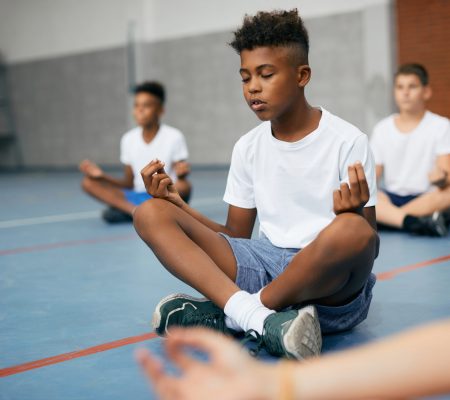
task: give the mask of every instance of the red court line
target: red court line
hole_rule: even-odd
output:
[[[29,253],[38,251],[42,251],[59,248],[70,247],[86,244],[93,244],[111,242],[125,240],[129,240],[135,238],[137,238],[136,234],[130,234],[126,235],[122,235],[105,237],[89,239],[60,242],[23,247],[14,248],[10,249],[0,250],[0,256],[23,253]]]
[[[0,370],[0,377],[4,377],[16,374],[50,365],[59,363],[77,358],[82,357],[116,348],[152,339],[158,336],[154,333],[147,333],[141,335],[130,337],[84,349],[84,350],[75,351],[55,356],[18,365],[6,368]]]
[[[142,335],[127,338],[99,345],[82,350],[63,354],[14,366],[2,369],[0,369],[0,377],[3,377],[54,364],[85,356],[105,351],[130,344],[152,339],[158,336],[154,333],[147,333]],[[401,267],[388,271],[377,274],[377,279],[382,280],[389,280],[399,274],[445,261],[450,260],[450,255],[445,256],[418,263],[407,266]]]
[[[450,260],[450,255],[444,256],[425,261],[410,265],[401,267],[388,271],[377,274],[377,280],[388,280],[393,278],[401,273],[407,272],[424,267]]]

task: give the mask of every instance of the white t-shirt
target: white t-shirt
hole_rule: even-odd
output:
[[[374,161],[369,146],[367,136],[354,126],[323,109],[318,128],[299,141],[292,143],[278,140],[272,135],[270,122],[264,122],[239,139],[234,148],[224,199],[230,205],[248,209],[256,207],[260,224],[260,234],[264,234],[273,245],[284,248],[302,248],[309,244],[335,217],[333,210],[333,191],[339,188],[340,183],[348,180],[348,165],[361,161],[363,165],[370,190],[370,199],[365,207],[374,206],[376,202],[376,182]]]
[[[187,159],[188,155],[187,146],[183,134],[177,129],[167,125],[161,124],[159,129],[155,137],[150,143],[146,143],[143,138],[142,131],[142,127],[137,127],[124,134],[121,140],[120,149],[120,160],[123,164],[131,166],[134,176],[134,190],[138,192],[145,192],[145,186],[141,176],[140,172],[148,163],[157,158],[165,163],[165,170],[172,179],[176,181],[176,176],[173,167],[173,163]]]
[[[412,131],[408,133],[403,133],[398,130],[394,121],[395,115],[391,115],[378,123],[375,127],[370,141],[376,164],[384,167],[384,186],[387,191],[403,196],[420,194],[429,191],[432,187],[429,182],[428,173],[434,168],[437,156],[450,153],[450,124],[448,119],[431,112],[427,111],[418,126]]]

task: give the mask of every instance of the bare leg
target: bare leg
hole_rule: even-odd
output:
[[[394,227],[401,228],[403,224],[404,219],[407,214],[403,208],[398,207],[394,205],[386,194],[382,191],[378,191],[377,197],[376,214],[377,222]]]
[[[355,214],[341,214],[327,227],[319,235],[312,243],[296,255],[285,271],[264,289],[262,296],[263,303],[269,308],[277,309],[315,299],[322,304],[338,305],[344,302],[359,291],[366,281],[377,253],[378,237],[365,219]],[[134,217],[135,228],[141,237],[153,251],[168,271],[200,292],[220,307],[223,308],[230,297],[239,290],[234,281],[236,277],[236,262],[232,251],[227,241],[221,236],[208,228],[180,209],[165,200],[153,199],[138,207]]]
[[[274,280],[262,291],[261,300],[266,307],[277,310],[293,304],[300,304],[314,299],[318,304],[331,305],[340,305],[346,302],[363,287],[371,271],[378,249],[379,242],[377,234],[363,217],[352,213],[345,213],[337,216],[330,225],[325,228],[312,243],[300,251],[292,260],[284,272]]]
[[[144,203],[137,208],[134,214],[134,222],[136,230],[145,243],[150,247],[166,269],[178,278],[200,292],[215,303],[218,307],[224,308],[225,304],[232,295],[240,289],[234,283],[237,270],[234,255],[226,239],[202,224],[184,211],[167,201],[155,198]]]
[[[128,214],[132,215],[133,211],[136,207],[135,205],[127,201],[122,191],[118,188],[106,182],[102,182],[88,177],[85,177],[82,182],[82,187],[84,191],[98,200],[108,205],[116,208]]]
[[[402,211],[406,214],[417,216],[423,216],[430,215],[436,211],[442,211],[448,209],[450,206],[450,186],[440,190],[438,189],[431,192],[424,194],[409,202],[401,207]],[[378,214],[378,208],[377,211]]]

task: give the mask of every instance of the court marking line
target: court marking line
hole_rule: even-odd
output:
[[[91,244],[104,243],[124,240],[128,240],[137,238],[137,236],[134,232],[133,234],[121,235],[88,239],[60,242],[45,244],[15,248],[0,250],[0,256],[15,254],[28,253],[39,251],[43,251],[53,249],[76,246],[86,244]]]
[[[28,218],[8,220],[4,221],[0,221],[0,228],[12,228],[16,227],[37,225],[44,224],[59,222],[64,222],[78,220],[97,218],[100,217],[100,210],[92,211],[74,213],[54,215],[45,216]]]
[[[101,352],[128,345],[153,339],[158,336],[154,333],[147,333],[130,337],[102,344],[90,347],[85,349],[62,354],[14,366],[6,368],[0,370],[0,377],[4,377],[51,365],[94,354]]]
[[[0,370],[0,377],[4,377],[28,371],[34,369],[67,361],[73,359],[101,352],[131,344],[153,339],[159,337],[154,333],[148,333],[140,335],[114,341],[91,347],[86,349],[63,354],[9,367]],[[377,279],[382,280],[389,280],[401,273],[407,272],[424,267],[450,260],[450,255],[448,255],[410,265],[393,269],[393,270],[384,272],[377,274]]]
[[[88,219],[100,218],[101,212],[99,209],[94,211],[90,211],[44,216],[0,221],[0,229],[14,228],[19,227],[55,223],[73,221]],[[192,201],[192,206],[196,207],[216,204],[221,202],[223,198],[215,197],[207,197],[205,198],[201,198]]]
[[[385,272],[381,272],[377,274],[377,279],[381,281],[393,279],[395,277],[400,274],[439,263],[450,260],[450,255],[445,255],[447,256],[443,256],[429,260],[397,268]]]

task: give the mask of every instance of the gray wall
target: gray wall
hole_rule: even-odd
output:
[[[51,166],[60,167],[77,165],[82,158],[87,157],[108,164],[117,164],[119,139],[127,127],[127,94],[126,57],[124,48],[114,49],[12,65],[9,69],[9,80],[12,91],[12,106],[25,166]]]
[[[118,164],[119,137],[132,125],[129,116],[130,99],[127,93],[127,69],[125,48],[119,48],[33,62],[25,62],[11,65],[10,74],[17,128],[22,144],[26,166],[74,166],[85,156],[104,164]],[[164,121],[184,131],[187,138],[193,164],[225,164],[229,162],[232,147],[237,138],[257,124],[256,118],[243,101],[239,73],[239,58],[227,44],[231,38],[231,32],[222,32],[142,44],[138,48],[138,74],[141,79],[157,79],[165,83],[169,93]],[[323,106],[366,131],[372,127],[367,115],[376,120],[388,113],[392,106],[386,100],[387,80],[381,76],[367,77],[367,35],[365,10],[336,15],[307,19],[306,24],[310,34],[313,78],[306,92],[311,104]],[[0,165],[7,163],[7,157],[0,154]]]

